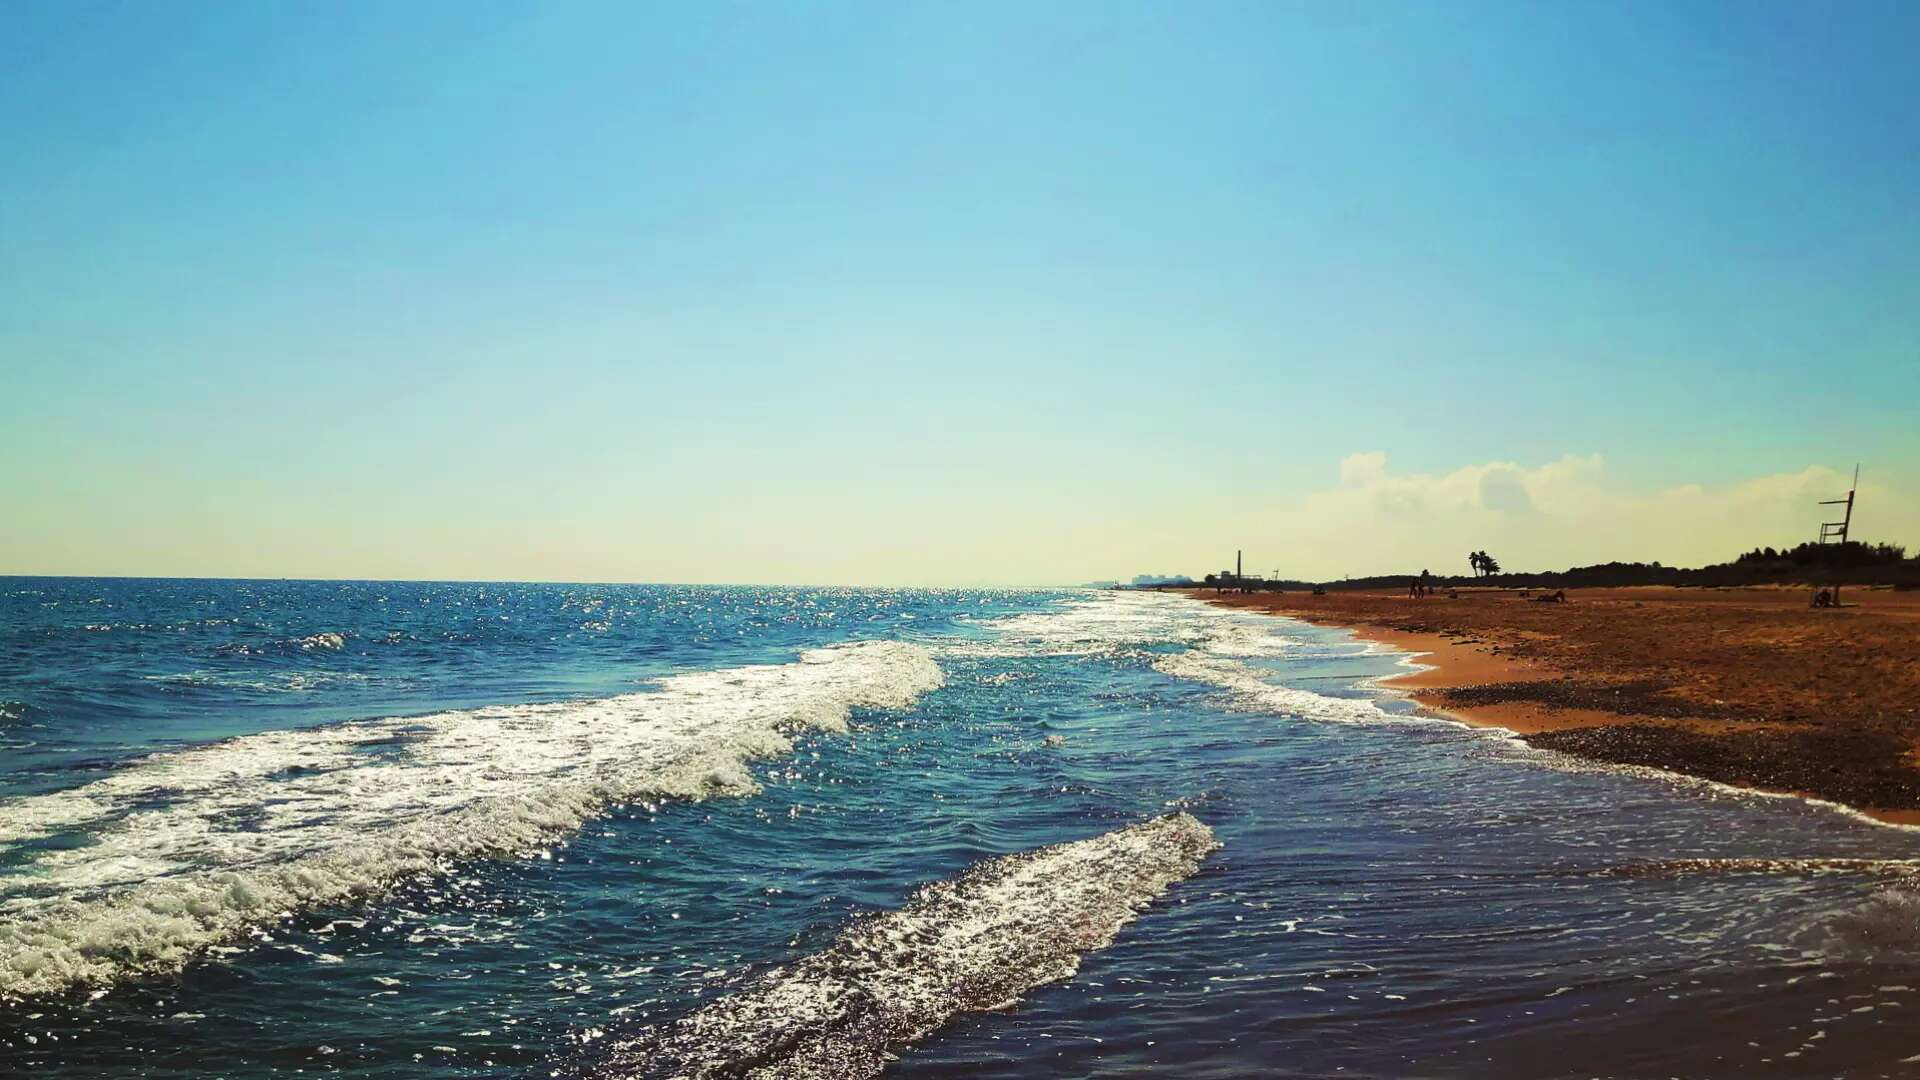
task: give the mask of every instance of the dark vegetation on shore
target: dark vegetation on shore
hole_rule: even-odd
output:
[[[1909,558],[1904,546],[1851,541],[1844,543],[1806,543],[1788,549],[1758,548],[1727,562],[1696,568],[1669,567],[1659,563],[1613,562],[1546,572],[1502,572],[1472,575],[1436,575],[1423,579],[1417,574],[1381,575],[1324,582],[1265,579],[1219,582],[1221,586],[1258,591],[1381,589],[1406,589],[1419,580],[1432,587],[1489,586],[1521,588],[1627,587],[1645,585],[1712,587],[1780,584],[1831,585],[1891,585],[1903,588],[1920,588],[1920,557]],[[1215,585],[1212,574],[1205,585]]]

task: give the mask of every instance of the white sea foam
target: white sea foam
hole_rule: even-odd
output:
[[[310,635],[260,644],[236,642],[220,646],[215,651],[223,654],[249,656],[276,652],[305,651],[340,651],[346,647],[348,637],[337,631],[324,631]],[[101,627],[108,630],[113,627]]]
[[[1187,814],[1177,813],[1096,837],[981,862],[956,879],[924,887],[900,909],[853,924],[830,948],[760,976],[741,990],[665,1027],[618,1044],[612,1056],[615,1076],[750,1077],[766,1080],[852,1080],[878,1075],[897,1049],[919,1039],[958,1013],[1008,1007],[1030,988],[1073,975],[1084,953],[1109,946],[1121,928],[1173,883],[1194,874],[1207,854],[1219,847],[1208,827]]]
[[[1317,642],[1279,632],[1287,625],[1265,614],[1247,614],[1183,597],[1144,592],[1114,592],[1070,602],[1050,611],[1012,616],[989,624],[998,632],[994,639],[951,646],[949,651],[992,656],[1146,655],[1155,669],[1173,677],[1210,684],[1229,692],[1240,706],[1323,720],[1354,722],[1409,719],[1386,711],[1370,700],[1335,697],[1273,683],[1274,672],[1242,660],[1320,659],[1373,654],[1375,643],[1355,641]],[[1166,647],[1180,647],[1178,652],[1158,651]]]
[[[356,672],[302,671],[284,671],[253,674],[197,669],[193,671],[142,676],[143,680],[163,684],[193,687],[208,687],[264,693],[292,693],[310,691],[341,684],[382,681],[377,676]]]
[[[902,642],[869,642],[812,650],[793,663],[672,675],[651,691],[590,701],[506,706],[254,735],[140,759],[78,789],[0,802],[0,845],[84,830],[91,841],[82,847],[32,852],[26,865],[0,878],[0,998],[53,992],[137,973],[176,969],[200,950],[293,910],[377,894],[398,881],[464,859],[507,856],[537,848],[617,803],[643,798],[750,794],[758,789],[745,762],[790,750],[790,732],[843,729],[852,707],[903,708],[943,681],[939,667],[923,648]]]
[[[1841,914],[1824,927],[1826,940],[1821,943],[1824,951],[1838,955],[1860,954],[1870,958],[1891,953],[1920,954],[1920,888],[1911,882],[1904,887],[1895,886],[1879,890],[1852,910]]]
[[[1083,602],[1095,611],[1067,616],[1082,623],[1129,629],[1139,640],[1180,641],[1190,646],[1186,652],[1157,655],[1152,665],[1166,675],[1213,685],[1229,692],[1236,705],[1311,719],[1353,723],[1383,721],[1401,724],[1434,724],[1458,728],[1533,763],[1567,771],[1627,776],[1742,798],[1795,800],[1880,828],[1920,832],[1920,825],[1884,821],[1851,806],[1799,794],[1753,789],[1648,766],[1607,762],[1534,746],[1506,728],[1471,725],[1449,717],[1382,710],[1376,700],[1401,698],[1403,692],[1377,678],[1359,680],[1358,687],[1381,695],[1373,700],[1334,697],[1272,683],[1272,672],[1236,659],[1294,659],[1398,655],[1402,666],[1415,671],[1428,669],[1420,653],[1373,641],[1308,642],[1276,631],[1287,625],[1265,614],[1247,615],[1184,597],[1140,593],[1112,595],[1129,598],[1127,616],[1117,619],[1097,612],[1105,597]]]
[[[1151,646],[1179,645],[1225,656],[1284,657],[1319,651],[1318,655],[1353,653],[1364,648],[1360,643],[1318,647],[1276,632],[1276,621],[1266,616],[1244,614],[1185,598],[1151,593],[1114,592],[1070,601],[1049,610],[1012,616],[984,623],[995,635],[991,640],[949,643],[946,651],[984,656],[1074,656],[1124,653]]]
[[[1283,658],[1307,655],[1311,647],[1301,639],[1277,633],[1269,626],[1248,623],[1234,619],[1209,628],[1197,643],[1198,648],[1213,655],[1228,657],[1262,657]],[[1344,647],[1334,651],[1334,655],[1358,654],[1358,648]]]
[[[1076,656],[1109,653],[1156,643],[1193,643],[1205,635],[1204,625],[1191,618],[1183,618],[1183,605],[1171,603],[1166,598],[1142,594],[1115,593],[1067,602],[1051,609],[992,620],[984,624],[996,634],[992,640],[946,644],[947,651],[988,656]]]
[[[1169,655],[1154,661],[1155,670],[1178,678],[1206,683],[1228,691],[1236,703],[1244,707],[1326,721],[1356,723],[1407,719],[1385,712],[1373,700],[1335,697],[1268,682],[1270,674],[1234,659],[1189,652]]]
[[[1700,857],[1649,861],[1596,869],[1591,873],[1604,876],[1656,877],[1703,875],[1746,875],[1900,874],[1910,875],[1920,870],[1920,859],[1900,858],[1827,857]]]

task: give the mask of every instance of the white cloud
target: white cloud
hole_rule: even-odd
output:
[[[1373,451],[1351,454],[1341,462],[1340,471],[1342,485],[1358,487],[1366,486],[1384,477],[1387,454],[1381,451]]]
[[[1843,495],[1851,477],[1820,465],[1726,485],[1689,485],[1658,491],[1633,491],[1610,476],[1600,455],[1571,456],[1536,466],[1500,461],[1468,465],[1443,474],[1393,472],[1385,452],[1353,453],[1339,464],[1339,485],[1312,493],[1244,524],[1259,541],[1261,566],[1273,562],[1304,578],[1431,570],[1464,572],[1467,551],[1486,548],[1513,569],[1551,569],[1614,560],[1693,565],[1722,561],[1752,547],[1789,545],[1813,538],[1825,510],[1817,502]],[[1920,515],[1915,498],[1868,482],[1860,489],[1856,539],[1913,543],[1920,538]]]

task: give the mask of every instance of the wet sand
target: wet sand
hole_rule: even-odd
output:
[[[1854,588],[1843,590],[1844,609],[1816,611],[1802,588],[1696,589],[1643,587],[1568,590],[1568,603],[1540,603],[1514,590],[1470,589],[1418,599],[1396,592],[1218,594],[1199,588],[1189,594],[1224,605],[1289,615],[1417,652],[1431,668],[1392,680],[1427,708],[1463,722],[1507,728],[1536,745],[1605,761],[1662,768],[1733,784],[1831,799],[1900,823],[1920,823],[1920,592]]]

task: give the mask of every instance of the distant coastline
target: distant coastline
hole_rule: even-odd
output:
[[[1472,575],[1408,573],[1313,581],[1250,574],[1240,578],[1232,569],[1209,575],[1198,584],[1256,591],[1408,589],[1413,584],[1442,589],[1490,586],[1531,589],[1661,586],[1715,588],[1768,585],[1843,586],[1875,585],[1903,589],[1920,589],[1920,554],[1910,558],[1904,545],[1848,541],[1837,543],[1804,543],[1792,548],[1756,548],[1726,562],[1689,568],[1654,562],[1611,562],[1574,567],[1561,571],[1503,571],[1490,559],[1488,568]],[[1133,587],[1180,587],[1180,580],[1142,574],[1133,580]]]

